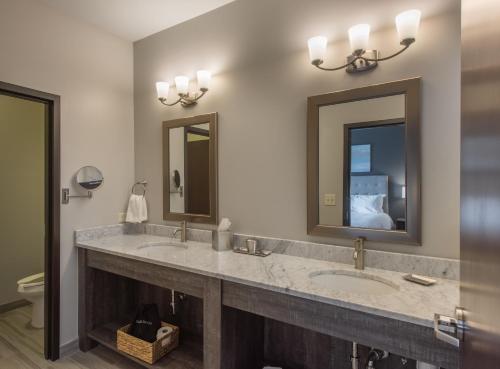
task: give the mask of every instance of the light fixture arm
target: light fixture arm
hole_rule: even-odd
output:
[[[355,59],[341,66],[337,67],[330,68],[326,67],[321,67],[321,65],[323,62],[323,61],[318,59],[318,60],[313,61],[312,64],[319,69],[327,71],[335,71],[339,70],[344,69],[351,65],[355,65],[355,62],[363,57],[357,56]]]
[[[202,98],[206,93],[209,90],[204,88],[205,89],[199,89],[201,93],[197,93],[192,97],[188,94],[190,93],[184,94],[179,94],[179,97],[175,102],[171,103],[167,103],[167,99],[163,97],[158,99],[163,105],[168,106],[173,106],[179,103],[181,103],[181,105],[185,107],[190,106],[196,104],[198,100]]]
[[[180,101],[181,105],[185,107],[190,106],[196,104],[199,99],[205,95],[208,90],[209,89],[200,89],[200,93],[196,93],[192,98],[189,94],[186,94],[180,95]]]
[[[163,97],[157,99],[164,105],[167,106],[173,106],[179,103],[179,101],[180,103],[182,99],[180,96],[179,99],[172,103],[167,103],[167,99]]]
[[[389,56],[382,58],[378,58],[374,59],[368,58],[361,56],[362,59],[369,62],[376,62],[385,61],[393,58],[401,54],[408,49],[415,40],[414,39],[412,40],[403,40],[401,43],[404,47],[395,53]]]

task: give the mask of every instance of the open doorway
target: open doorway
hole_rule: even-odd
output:
[[[210,135],[208,123],[192,126],[188,126],[184,128],[185,135],[184,168],[184,175],[185,191],[184,195],[185,201],[185,212],[193,214],[210,214],[210,198],[209,179],[210,173],[209,169]]]
[[[47,359],[56,360],[59,356],[59,246],[60,214],[59,196],[60,182],[60,104],[58,96],[6,83],[0,81],[0,170],[2,177],[0,184],[0,200],[2,207],[0,214],[0,321],[0,345],[23,352],[23,348],[37,351]]]

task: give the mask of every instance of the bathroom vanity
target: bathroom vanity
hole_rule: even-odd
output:
[[[351,342],[388,351],[412,360],[401,360],[390,368],[414,368],[417,360],[449,369],[458,368],[458,349],[434,338],[433,313],[451,314],[458,301],[458,282],[439,278],[433,287],[420,286],[401,279],[404,273],[367,267],[363,272],[356,272],[351,265],[275,253],[265,258],[226,252],[214,252],[206,239],[210,232],[188,230],[188,242],[182,243],[172,237],[174,227],[144,226],[131,230],[121,225],[75,232],[79,261],[79,326],[80,350],[87,351],[99,343],[116,351],[116,329],[129,322],[139,303],[154,302],[158,304],[162,319],[181,326],[181,342],[180,347],[153,366],[129,357],[148,368],[260,368],[266,363],[285,367],[333,367],[334,362],[343,362],[334,367],[350,367],[348,356]],[[172,291],[176,291],[173,305],[177,314],[172,314]]]

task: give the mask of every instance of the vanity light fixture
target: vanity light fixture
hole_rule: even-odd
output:
[[[197,79],[199,92],[193,94],[189,92],[189,78],[186,76],[176,76],[174,79],[175,85],[177,90],[178,98],[174,103],[167,103],[170,86],[169,82],[163,82],[161,81],[156,83],[157,96],[159,101],[166,106],[172,106],[179,103],[184,107],[193,106],[208,91],[211,78],[211,72],[206,70],[199,70],[197,73]]]
[[[402,53],[406,50],[415,42],[420,22],[421,14],[419,10],[413,9],[401,13],[394,18],[402,49],[391,55],[386,57],[380,57],[379,50],[372,50],[368,49],[370,30],[370,25],[366,24],[359,24],[352,27],[348,30],[349,39],[351,48],[351,54],[347,58],[347,63],[341,66],[332,68],[322,67],[326,53],[328,39],[323,36],[319,36],[313,37],[308,40],[309,56],[312,65],[322,70],[331,71],[345,69],[349,73],[356,73],[373,69],[377,66],[379,62],[391,59]]]

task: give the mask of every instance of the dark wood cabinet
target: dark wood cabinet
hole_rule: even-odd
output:
[[[260,369],[267,364],[285,369],[349,369],[353,342],[359,343],[360,367],[364,367],[370,347],[391,352],[388,358],[378,363],[376,368],[413,369],[416,364],[415,359],[452,369],[458,368],[458,351],[435,338],[432,328],[355,310],[254,287],[119,256],[91,250],[79,249],[79,342],[81,351],[87,351],[99,344],[116,351],[116,330],[131,321],[138,305],[142,303],[157,303],[162,320],[178,325],[181,330],[179,347],[156,364],[150,365],[123,353],[124,356],[147,368],[192,369]],[[172,291],[175,291],[176,314],[171,313]]]

